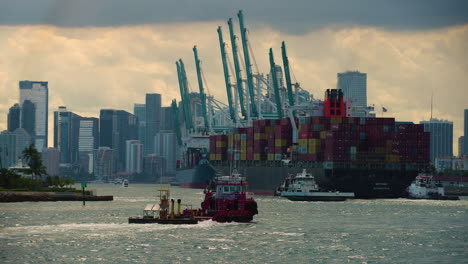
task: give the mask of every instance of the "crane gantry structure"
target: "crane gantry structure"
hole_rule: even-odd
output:
[[[181,122],[177,122],[178,130],[181,123],[185,124],[185,133],[177,133],[179,145],[183,136],[192,133],[205,133],[212,134],[229,132],[230,128],[250,126],[253,120],[264,119],[279,119],[289,115],[294,111],[311,112],[317,107],[318,101],[313,100],[313,96],[301,88],[298,83],[292,83],[289,63],[284,40],[281,46],[283,68],[275,63],[272,47],[269,51],[270,70],[266,78],[264,74],[252,73],[251,49],[247,34],[249,30],[245,27],[243,13],[239,10],[238,15],[244,65],[241,65],[239,58],[240,54],[234,29],[233,21],[230,17],[227,22],[229,30],[229,36],[234,68],[229,63],[229,56],[227,50],[228,43],[224,42],[221,25],[217,29],[227,97],[227,105],[217,100],[211,95],[205,92],[206,82],[196,46],[193,47],[199,92],[189,92],[189,85],[183,60],[179,59],[176,63],[181,100],[178,108],[176,101],[171,102],[174,113],[178,113],[180,108],[183,113]],[[284,70],[285,81],[283,81],[283,69]],[[252,57],[254,62],[256,58]]]

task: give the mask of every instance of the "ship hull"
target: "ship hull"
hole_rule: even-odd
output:
[[[178,183],[179,187],[184,188],[204,189],[207,185],[215,176],[215,172],[213,168],[208,164],[200,164],[195,167],[190,169],[176,170],[176,180]]]
[[[250,184],[250,190],[257,195],[274,195],[275,191],[289,174],[296,174],[305,169],[313,175],[321,189],[328,191],[353,192],[356,198],[394,198],[405,197],[407,188],[417,175],[420,170],[419,166],[409,169],[403,169],[397,166],[393,169],[385,169],[331,168],[326,168],[326,164],[322,163],[298,164],[294,164],[291,166],[284,166],[279,162],[274,162],[267,164],[260,164],[253,162],[247,162],[241,163],[238,170],[241,174],[246,176]],[[223,162],[212,163],[213,167],[220,173],[226,173],[230,170],[228,164]]]

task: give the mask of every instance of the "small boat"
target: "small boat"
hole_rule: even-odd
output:
[[[455,196],[445,196],[444,188],[440,182],[434,179],[432,175],[424,173],[420,173],[411,184],[408,189],[408,198],[413,199],[419,199],[442,200],[459,200],[459,197]]]
[[[330,191],[329,192],[321,191],[319,187],[316,183],[314,176],[309,173],[308,174],[304,168],[303,171],[293,176],[287,177],[284,184],[284,190],[280,192],[282,193],[279,195],[293,201],[343,201],[350,198],[354,198],[354,193],[350,192],[346,192]]]
[[[186,208],[181,213],[181,201],[177,199],[177,213],[175,209],[174,199],[171,199],[171,206],[169,206],[169,186],[159,190],[160,194],[160,204],[151,204],[147,205],[143,211],[143,217],[130,217],[128,221],[132,223],[146,224],[147,223],[172,224],[195,224],[201,221],[210,220],[218,222],[249,222],[253,220],[253,216],[258,214],[257,204],[248,190],[249,185],[245,178],[235,171],[228,176],[220,176],[216,177],[208,185],[204,192],[205,197],[199,209]]]
[[[124,187],[128,187],[129,183],[129,182],[126,178],[124,181],[123,179],[122,186]]]

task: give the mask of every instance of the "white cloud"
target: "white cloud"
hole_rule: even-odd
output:
[[[192,90],[198,91],[192,48],[196,43],[210,93],[222,101],[226,101],[226,95],[216,29],[218,25],[223,25],[224,40],[229,43],[228,29],[224,22],[165,24],[110,28],[60,28],[49,26],[0,26],[0,95],[0,130],[5,129],[8,109],[18,98],[18,81],[23,80],[49,81],[49,104],[50,115],[60,105],[64,105],[74,112],[86,116],[99,116],[99,109],[108,108],[123,109],[133,113],[133,103],[143,103],[145,93],[162,93],[163,105],[169,105],[173,98],[179,98],[175,61],[180,58],[184,60]],[[387,31],[379,28],[359,27],[331,27],[302,35],[286,34],[267,27],[250,30],[250,40],[260,72],[266,73],[269,68],[268,49],[273,46],[277,65],[282,63],[280,49],[281,41],[285,39],[294,75],[304,88],[312,92],[318,98],[323,98],[324,89],[336,87],[336,73],[348,70],[359,70],[368,74],[368,102],[390,109],[386,116],[394,116],[399,120],[418,122],[429,118],[431,91],[434,91],[434,116],[455,121],[454,140],[462,135],[463,109],[467,108],[468,58],[465,48],[468,37],[468,25],[428,31]],[[48,124],[53,125],[52,114]],[[49,129],[51,140],[53,130]]]

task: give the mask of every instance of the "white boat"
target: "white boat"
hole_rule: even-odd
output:
[[[420,173],[411,184],[408,189],[408,197],[412,199],[421,199],[444,200],[458,200],[459,198],[455,196],[445,196],[444,188],[440,182],[434,179],[432,175],[428,174]]]
[[[126,178],[124,181],[123,179],[122,186],[124,187],[128,187],[129,183],[129,182]]]
[[[346,192],[330,191],[329,192],[321,191],[318,185],[316,184],[314,176],[309,173],[308,174],[304,168],[302,172],[296,175],[288,178],[283,187],[285,189],[281,192],[281,196],[293,201],[343,201],[350,198],[354,198],[354,193],[350,192]]]

